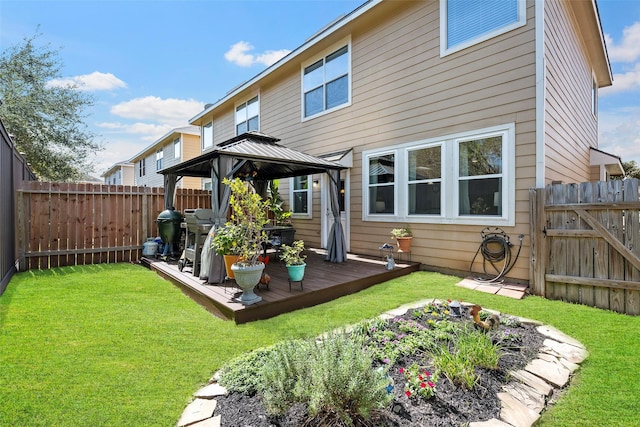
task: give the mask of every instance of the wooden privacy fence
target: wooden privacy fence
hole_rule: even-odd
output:
[[[156,220],[158,215],[164,208],[164,188],[92,184],[31,182],[24,181],[17,192],[17,234],[20,270],[51,268],[61,266],[121,262],[137,262],[141,255],[141,250],[146,239],[158,235]],[[183,212],[185,208],[211,208],[211,192],[205,190],[177,189],[175,208]]]
[[[533,293],[552,299],[559,299],[634,315],[640,315],[640,208],[638,179],[631,179],[623,181],[591,182],[578,184],[550,185],[544,189],[531,189],[531,242],[532,246],[530,287]]]

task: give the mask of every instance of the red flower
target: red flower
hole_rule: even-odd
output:
[[[428,384],[430,388],[434,388],[435,385],[433,385],[435,384],[429,381]]]
[[[426,388],[426,384],[423,382],[421,382],[420,385],[421,388]]]
[[[411,392],[408,390],[406,390],[405,393],[407,397],[410,397],[411,396]]]
[[[452,301],[451,299],[447,299],[447,300],[450,304]]]
[[[402,374],[404,373],[404,368],[400,367],[402,368],[399,368],[399,373]]]

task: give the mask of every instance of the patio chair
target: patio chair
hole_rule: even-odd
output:
[[[290,230],[281,230],[273,234],[269,242],[269,246],[275,249],[276,252],[274,256],[279,259],[279,254],[281,250],[281,247],[283,244],[288,246],[292,245],[295,238],[295,229],[291,228]]]

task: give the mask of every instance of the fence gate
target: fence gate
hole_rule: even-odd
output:
[[[640,314],[640,207],[638,179],[631,179],[623,181],[589,182],[578,184],[554,184],[542,189],[531,189],[531,230],[532,246],[530,286],[533,293],[552,299],[559,299],[634,315]]]

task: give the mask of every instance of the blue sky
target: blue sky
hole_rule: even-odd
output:
[[[89,112],[88,125],[106,148],[95,157],[96,177],[114,163],[129,159],[173,128],[184,125],[208,103],[217,101],[229,90],[254,76],[283,55],[301,45],[308,37],[339,16],[359,6],[365,0],[210,0],[162,0],[158,1],[78,0],[66,1],[0,0],[0,51],[34,35],[39,24],[38,43],[58,50],[63,65],[61,85],[70,80],[79,84],[96,97],[96,104]],[[635,160],[640,164],[640,0],[597,0],[614,76],[614,87],[601,89],[599,104],[600,132],[600,148],[622,157],[623,161]]]

